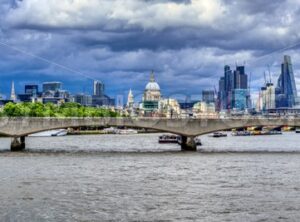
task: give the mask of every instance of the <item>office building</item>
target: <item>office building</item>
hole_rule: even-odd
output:
[[[105,95],[105,86],[101,81],[95,80],[93,84],[93,91],[92,102],[92,106],[98,107],[99,106],[115,106],[115,99],[108,97],[110,96]]]
[[[214,90],[203,90],[202,93],[202,102],[209,103],[215,103],[215,94]]]
[[[92,96],[83,94],[76,94],[74,97],[74,102],[81,104],[83,106],[92,106]]]
[[[248,108],[248,90],[246,89],[234,89],[232,93],[232,109],[235,110],[242,111]]]
[[[219,83],[219,88],[217,102],[217,111],[228,110],[236,110],[243,111],[251,106],[249,90],[248,89],[248,77],[245,71],[245,66],[237,66],[233,72],[227,64],[224,68],[224,76],[220,78]]]
[[[95,80],[94,82],[93,91],[93,95],[96,96],[104,96],[105,87],[104,85],[101,81]]]
[[[265,112],[266,110],[275,109],[276,107],[276,89],[273,84],[274,83],[268,83],[263,87],[261,87],[261,89],[259,93],[257,108],[258,111]]]
[[[277,102],[276,106],[277,108],[282,107],[292,107],[296,105],[297,97],[297,92],[295,80],[293,70],[291,59],[291,57],[285,54],[283,62],[281,65],[281,73],[278,80],[277,85],[277,96],[276,100]]]
[[[43,93],[45,93],[51,91],[57,91],[62,89],[62,83],[60,82],[46,82],[42,84],[43,86]]]
[[[25,85],[25,94],[28,94],[35,97],[38,96],[39,92],[39,90],[38,85]]]

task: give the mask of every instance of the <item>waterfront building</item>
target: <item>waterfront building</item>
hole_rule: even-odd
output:
[[[15,91],[15,87],[14,82],[13,80],[11,87],[11,91],[10,98],[11,101],[15,102],[17,99]]]
[[[281,65],[281,73],[278,80],[277,85],[277,95],[276,102],[277,102],[276,106],[277,108],[282,107],[292,107],[296,105],[297,97],[297,92],[295,80],[293,70],[291,59],[291,57],[287,55],[285,55],[283,61]]]
[[[37,97],[39,94],[39,89],[38,85],[32,84],[28,85],[25,85],[25,94],[28,94],[34,97]]]
[[[101,106],[115,106],[115,99],[108,97],[110,96],[105,95],[101,96],[97,96],[93,95],[92,98],[92,105],[96,107]]]
[[[91,106],[92,104],[92,96],[90,95],[80,94],[76,94],[75,96],[74,94],[73,100],[74,98],[74,102],[81,104],[83,106]]]
[[[44,82],[42,85],[43,89],[43,93],[46,93],[50,91],[57,91],[62,89],[62,83],[60,82]]]
[[[40,100],[41,103],[42,101],[42,94],[43,93],[39,92],[39,86],[35,84],[27,84],[25,85],[24,94],[18,94],[18,100],[22,102],[35,102]]]
[[[154,115],[153,114],[158,112],[159,104],[159,102],[161,98],[160,86],[158,84],[155,80],[154,73],[152,72],[150,77],[150,81],[147,84],[145,88],[144,94],[143,96],[142,107],[144,111],[145,115],[150,116]]]
[[[49,103],[60,104],[65,102],[69,102],[71,98],[70,97],[70,93],[67,91],[62,89],[62,83],[60,82],[46,82],[42,84],[43,92],[41,97],[41,101],[44,103]]]
[[[181,114],[181,111],[180,106],[177,100],[176,99],[168,98],[166,99],[161,99],[159,102],[159,110],[160,116],[168,118],[179,118]]]
[[[196,118],[210,118],[217,117],[217,115],[215,103],[208,103],[204,101],[202,101],[194,104],[193,109],[193,116]]]
[[[101,106],[115,106],[115,99],[108,97],[110,96],[105,95],[105,86],[101,81],[97,80],[95,80],[93,84],[93,91],[92,102],[92,106],[98,107]]]

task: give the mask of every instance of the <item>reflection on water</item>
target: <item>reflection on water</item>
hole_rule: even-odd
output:
[[[300,164],[299,146],[300,136],[293,133],[286,133],[279,136],[211,138],[207,136],[201,137],[204,145],[196,153],[180,152],[180,147],[175,144],[162,145],[157,143],[158,135],[149,134],[141,135],[76,136],[45,138],[27,138],[27,151],[23,153],[7,153],[10,142],[9,138],[0,138],[0,200],[0,221],[164,221],[297,221],[300,215],[300,180],[299,176]]]

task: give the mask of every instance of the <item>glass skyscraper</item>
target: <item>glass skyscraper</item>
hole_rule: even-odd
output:
[[[95,80],[94,82],[93,95],[96,96],[104,96],[104,92],[105,88],[104,84],[100,81]]]
[[[229,110],[233,109],[240,110],[244,110],[250,107],[250,97],[248,89],[248,78],[245,72],[245,66],[237,66],[233,72],[227,64],[224,68],[224,76],[220,78],[219,82],[218,105],[218,110]]]
[[[295,80],[293,70],[291,59],[291,57],[285,54],[283,62],[281,65],[281,74],[279,77],[277,84],[277,102],[276,107],[292,107],[296,105],[297,96],[297,92]]]

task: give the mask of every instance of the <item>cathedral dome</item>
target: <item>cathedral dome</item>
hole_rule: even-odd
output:
[[[160,87],[157,82],[156,82],[154,78],[154,74],[152,73],[151,75],[150,82],[146,85],[145,90],[150,91],[160,91]]]

